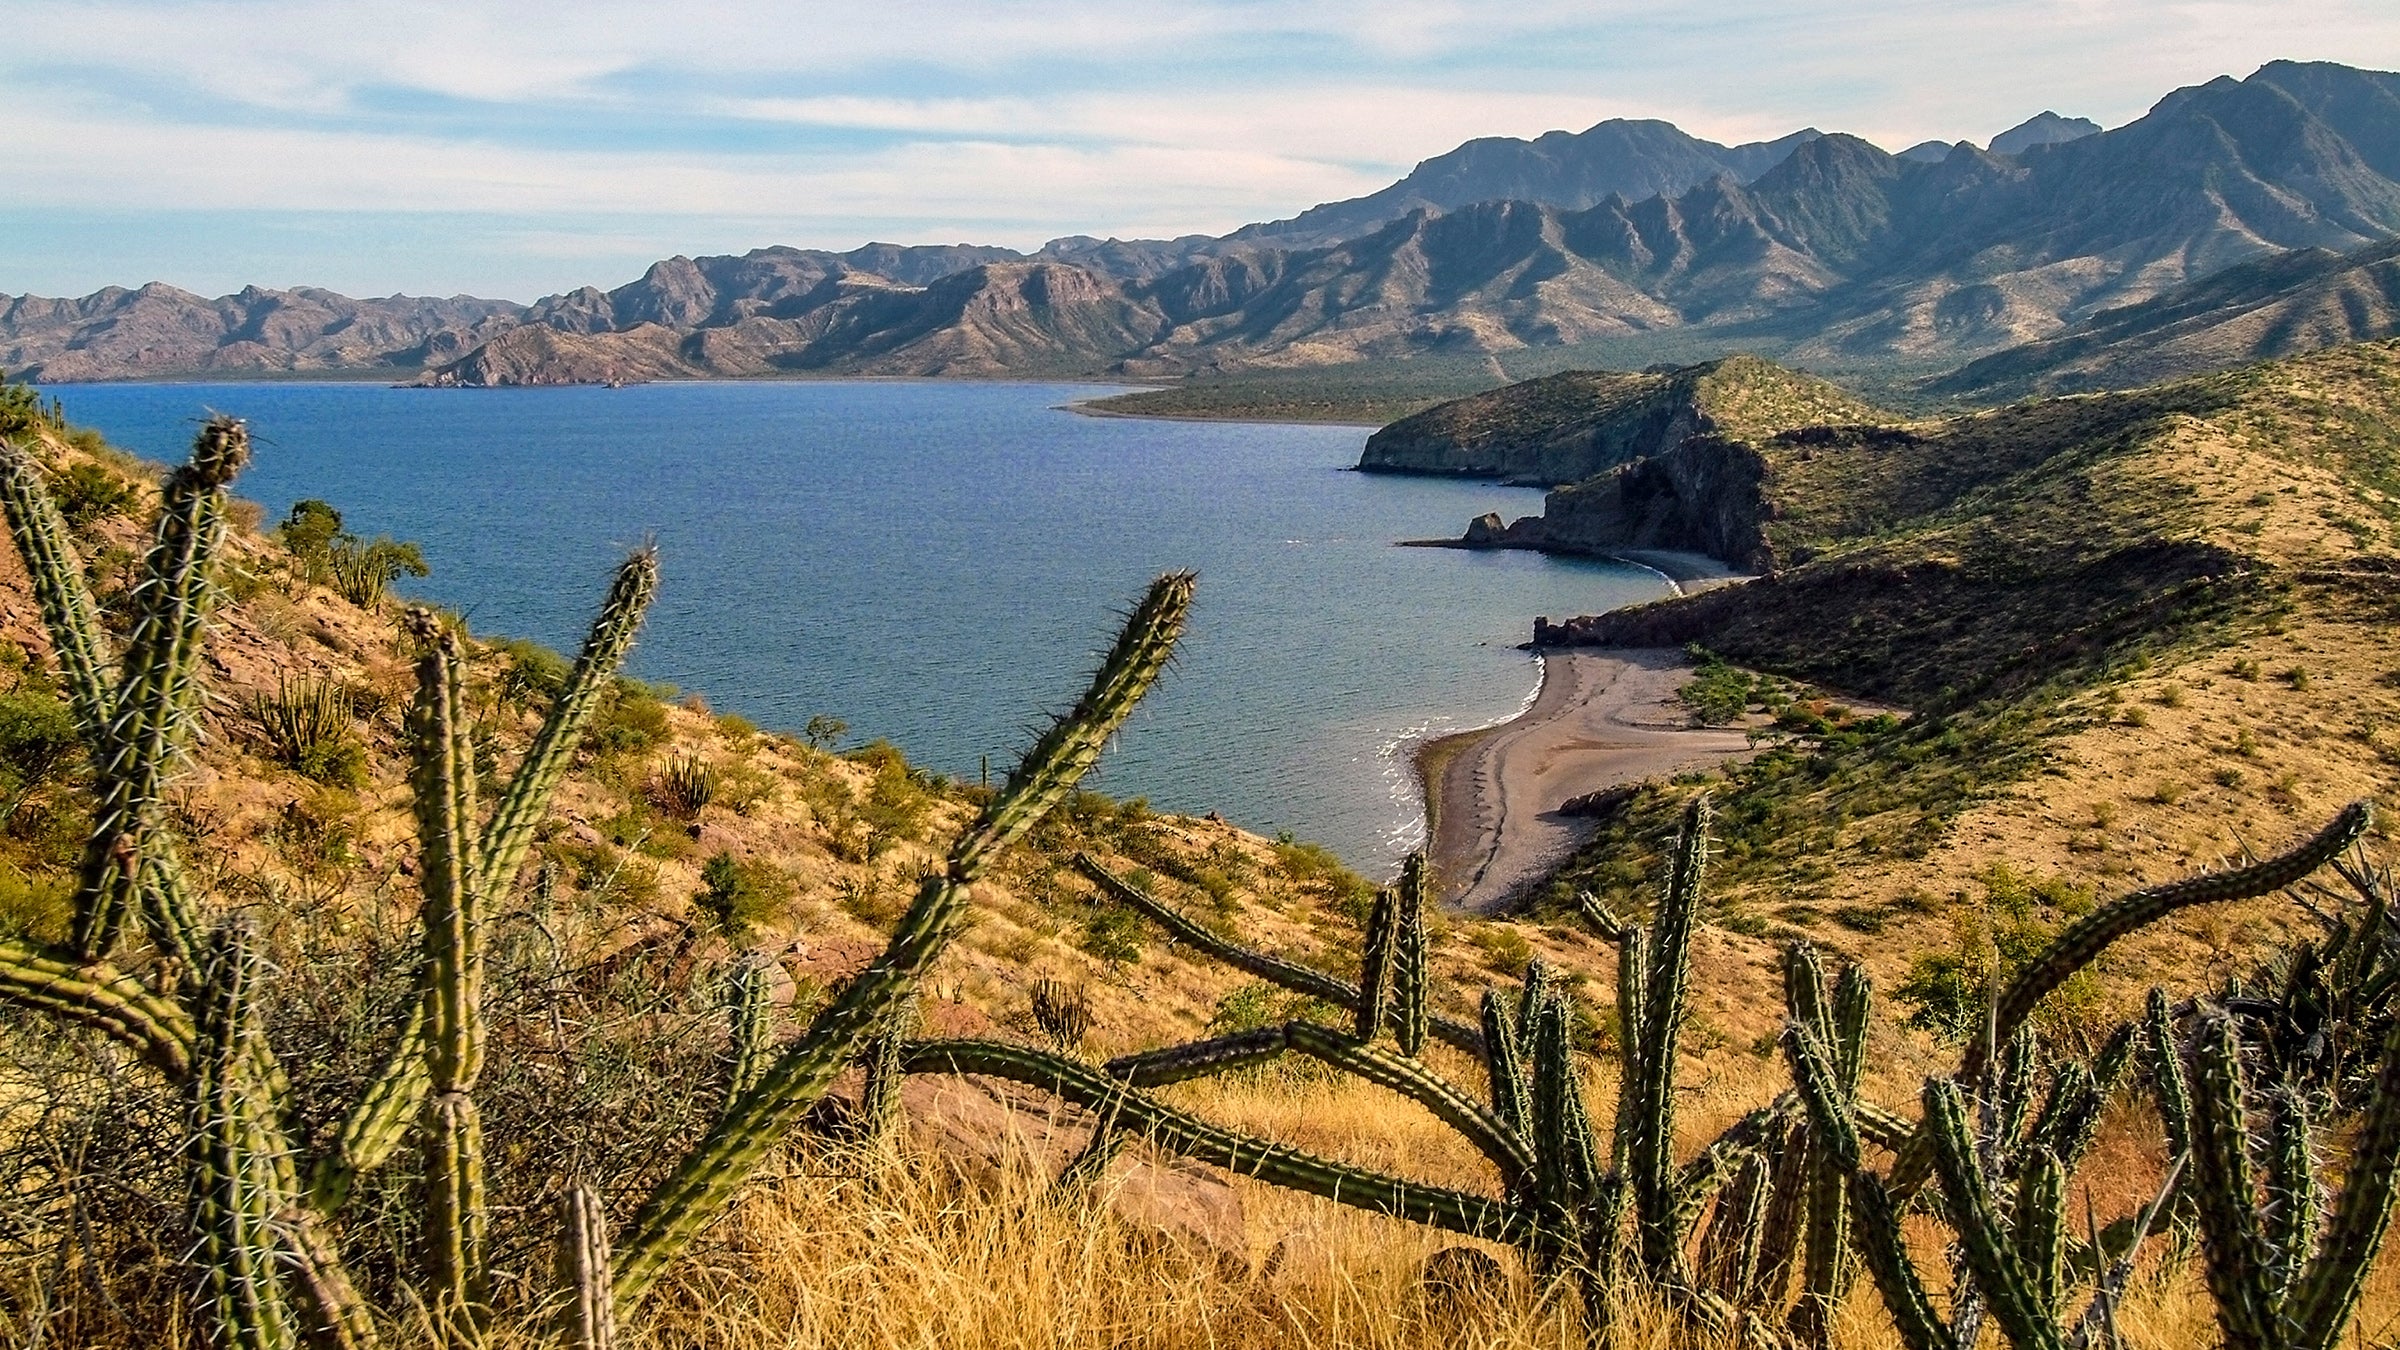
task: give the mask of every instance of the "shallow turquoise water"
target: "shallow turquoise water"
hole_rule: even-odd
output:
[[[510,391],[418,391],[349,384],[120,385],[59,388],[69,416],[152,458],[180,458],[206,410],[249,418],[260,450],[240,489],[278,517],[301,496],[333,501],[354,531],[418,540],[434,572],[413,590],[466,612],[478,630],[531,636],[572,651],[622,550],[653,537],[661,547],[664,586],[633,665],[774,729],[794,730],[818,712],[846,719],[853,740],[886,736],[922,765],[971,776],[988,753],[1000,773],[1047,714],[1071,701],[1122,609],[1159,570],[1196,568],[1202,584],[1179,665],[1103,763],[1093,787],[1327,843],[1370,874],[1384,873],[1421,834],[1421,812],[1401,748],[1413,738],[1513,715],[1536,688],[1538,667],[1519,650],[1534,616],[1591,613],[1665,593],[1655,574],[1614,564],[1391,546],[1398,539],[1453,535],[1479,512],[1535,513],[1538,492],[1488,485],[1354,473],[1364,429],[1097,419],[1059,410],[1091,386],[1009,383],[813,381]]]

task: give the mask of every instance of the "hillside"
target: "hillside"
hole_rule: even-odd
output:
[[[1637,374],[1574,370],[1447,402],[1388,425],[1368,439],[1358,468],[1374,471],[1455,474],[1544,486],[1576,483],[1636,459],[1658,455],[1695,436],[1747,440],[1795,426],[1876,420],[1884,415],[1830,385],[1746,355],[1720,361]]]
[[[495,372],[521,383],[586,381],[599,369],[656,367],[653,377],[759,377],[794,374],[1194,376],[1423,359],[1484,358],[1597,342],[1659,347],[1625,365],[1765,348],[1818,369],[1920,373],[2023,344],[2280,251],[2360,249],[2400,233],[2400,153],[2388,130],[2400,105],[2400,75],[2279,61],[2170,94],[2134,123],[2091,135],[2064,118],[2034,119],[1980,149],[1968,143],[1892,155],[1853,136],[1804,133],[1755,146],[1717,147],[1657,122],[1609,122],[1577,135],[1471,142],[1380,193],[1212,240],[1057,239],[1032,256],[1001,248],[868,246],[845,253],[772,247],[737,256],[668,259],[614,290],[587,287],[520,306],[488,301],[352,301],[320,292],[254,293],[212,302],[155,287],[67,301],[20,297],[0,317],[0,359],[50,381],[220,371],[429,372],[429,383],[474,384]],[[487,357],[475,349],[525,325],[593,339],[528,362],[528,341]]]
[[[2315,248],[2296,250],[2237,265],[2138,304],[2103,311],[2057,335],[1979,359],[1922,386],[1929,395],[1987,404],[2027,395],[2125,388],[2302,352],[2400,334],[2400,241],[2385,241],[2347,252]]]
[[[1550,626],[1536,636],[1547,644],[1697,645],[1730,662],[1909,711],[1907,720],[1849,718],[1819,747],[1773,752],[1725,775],[1726,882],[1739,926],[1903,953],[1939,952],[1988,916],[1993,872],[2101,891],[2186,871],[2354,798],[2392,792],[2400,759],[2385,730],[2400,710],[2393,582],[2400,554],[2400,342],[2363,344],[2137,391],[2055,399],[1901,429],[1788,434],[1759,443],[1765,472],[1740,484],[1782,569],[1752,583]],[[1552,884],[1622,892],[1687,787],[1639,795]],[[2161,935],[2117,969],[2204,957],[2221,963],[2267,929],[2248,919]]]

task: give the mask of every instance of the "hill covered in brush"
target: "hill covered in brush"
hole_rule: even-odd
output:
[[[1383,427],[1367,440],[1358,468],[1371,471],[1462,475],[1544,486],[1573,483],[1704,435],[1744,440],[1797,426],[1872,420],[1886,416],[1836,387],[1754,357],[1734,356],[1719,361],[1633,373],[1573,370],[1446,402]]]
[[[1701,685],[1721,707],[1748,707],[1830,735],[1724,772],[1728,907],[1759,932],[1939,955],[1963,932],[2059,921],[2075,894],[2197,867],[2347,799],[2388,794],[2396,783],[2400,648],[2400,342],[2355,345],[2133,391],[2048,399],[1936,422],[1792,429],[1738,444],[1699,439],[1552,494],[1551,513],[1578,498],[1616,501],[1622,517],[1740,518],[1762,577],[1744,584],[1544,627],[1534,636],[1547,646],[1687,646],[1706,655]],[[1554,881],[1554,898],[1584,886],[1628,900],[1689,785],[1656,785],[1636,797]],[[2234,924],[2158,936],[2144,960],[2226,960],[2252,930]],[[1834,692],[1834,704],[1795,705],[1769,697],[1781,678]],[[2063,879],[2051,901],[2025,902],[2026,877]],[[1845,696],[1895,716],[1842,713]],[[1745,473],[1699,473],[1740,458]]]

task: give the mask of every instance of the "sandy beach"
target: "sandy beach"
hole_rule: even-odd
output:
[[[1608,787],[1702,767],[1749,752],[1749,739],[1741,729],[1694,729],[1676,691],[1692,674],[1684,653],[1676,649],[1556,650],[1545,654],[1543,685],[1530,709],[1509,722],[1431,742],[1420,752],[1433,811],[1432,864],[1443,901],[1471,912],[1491,912],[1588,838],[1591,823],[1556,813],[1565,800]]]

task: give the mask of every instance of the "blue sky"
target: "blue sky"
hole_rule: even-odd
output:
[[[1723,0],[1706,4],[1429,0],[1059,0],[1047,3],[498,3],[247,0],[2,0],[0,293],[70,294],[157,279],[212,295],[250,283],[516,298],[629,279],[654,258],[776,244],[844,248],[869,240],[1036,244],[1063,233],[1146,236],[1222,230],[1372,190],[1468,137],[1582,128],[1609,116],[1655,116],[1723,142],[1772,137],[1804,125],[1854,132],[1894,150],[1929,138],[1981,140],[2045,107],[2119,126],[2171,89],[2285,57],[2400,68],[2400,5],[2388,0],[2000,0],[1843,4],[1820,0]]]

